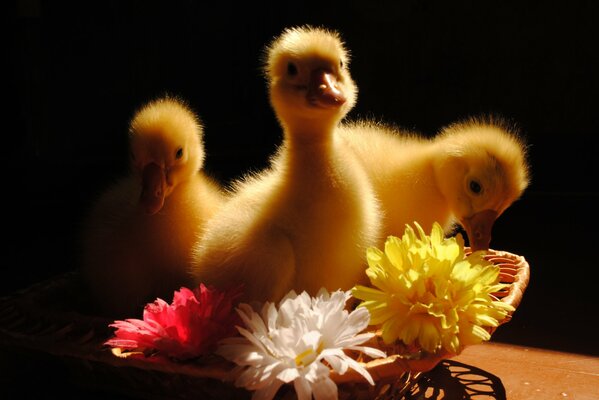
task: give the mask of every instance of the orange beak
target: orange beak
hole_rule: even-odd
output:
[[[493,225],[499,214],[494,210],[488,210],[484,210],[474,214],[470,217],[463,220],[462,223],[466,231],[472,251],[484,250],[488,250],[490,244]]]
[[[337,87],[337,81],[334,75],[326,70],[322,69],[317,69],[312,72],[308,86],[307,98],[310,103],[325,108],[338,107],[345,103],[346,98],[342,92]]]
[[[163,169],[157,164],[152,162],[145,166],[142,173],[142,189],[140,197],[140,204],[145,210],[147,214],[152,215],[161,210],[164,204],[166,183],[166,178]]]

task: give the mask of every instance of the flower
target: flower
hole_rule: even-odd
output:
[[[429,238],[417,223],[418,237],[409,225],[402,238],[391,236],[386,240],[384,253],[375,247],[367,250],[368,268],[366,272],[374,287],[356,286],[353,290],[353,296],[364,301],[359,305],[368,309],[371,314],[371,324],[381,325],[382,337],[386,344],[399,340],[408,345],[416,345],[428,352],[433,353],[443,350],[458,355],[464,346],[479,343],[490,338],[490,333],[483,327],[496,327],[513,307],[492,297],[491,294],[507,286],[499,283],[499,267],[493,265],[484,259],[481,251],[465,256],[463,239],[459,233],[456,237],[445,239],[441,225],[435,223]]]
[[[160,298],[145,306],[143,320],[135,319],[119,320],[110,325],[117,329],[113,338],[104,343],[115,348],[114,354],[118,355],[123,354],[121,349],[139,351],[153,350],[168,356],[179,359],[187,359],[211,352],[215,349],[217,341],[235,332],[235,324],[239,321],[237,315],[233,311],[233,303],[241,294],[241,289],[237,288],[224,292],[201,285],[193,291],[183,286],[179,291],[175,291],[171,306]]]
[[[276,308],[274,303],[265,302],[259,315],[247,304],[239,304],[238,312],[246,327],[237,327],[242,337],[227,338],[222,341],[217,353],[238,365],[239,375],[234,385],[255,391],[252,399],[272,399],[283,384],[292,382],[299,399],[309,399],[313,396],[317,399],[337,399],[337,385],[329,378],[330,368],[342,375],[350,368],[358,372],[370,383],[374,384],[371,376],[365,368],[345,353],[344,349],[359,351],[371,357],[384,357],[385,353],[377,349],[361,346],[364,342],[373,337],[373,333],[359,333],[369,325],[369,311],[364,308],[355,310],[350,313],[344,309],[347,301],[351,296],[349,291],[345,292],[339,290],[331,294],[322,288],[316,297],[310,297],[305,291],[298,296],[294,291],[289,292]]]

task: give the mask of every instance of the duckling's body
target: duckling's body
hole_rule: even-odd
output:
[[[291,289],[315,293],[322,287],[332,290],[350,288],[364,277],[364,250],[378,239],[378,204],[366,175],[354,155],[336,135],[336,126],[355,103],[355,87],[345,67],[346,54],[336,34],[321,29],[299,28],[286,31],[270,46],[266,70],[268,76],[271,102],[284,131],[284,141],[267,170],[236,183],[232,200],[209,222],[205,235],[197,248],[193,270],[197,281],[215,285],[223,288],[241,283],[245,285],[244,299],[248,301],[278,300]]]
[[[192,282],[188,273],[191,249],[206,222],[224,202],[224,195],[213,181],[199,171],[203,165],[202,128],[196,116],[180,101],[170,98],[166,98],[149,103],[136,114],[131,127],[132,172],[106,191],[96,202],[87,222],[84,238],[84,271],[94,299],[101,312],[111,315],[132,316],[141,314],[144,304],[158,297],[170,298],[173,291]]]
[[[445,127],[438,136],[432,139],[371,122],[361,122],[344,125],[339,132],[361,160],[381,201],[384,214],[383,235],[402,235],[406,225],[416,221],[427,231],[431,229],[433,222],[438,221],[448,232],[457,222],[466,229],[472,247],[476,249],[488,249],[493,221],[519,197],[528,184],[528,168],[525,158],[525,146],[504,122],[490,118],[473,119]],[[479,184],[481,193],[473,193],[471,185],[476,189]]]

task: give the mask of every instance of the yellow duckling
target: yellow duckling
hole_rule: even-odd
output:
[[[449,231],[455,223],[461,224],[466,231],[473,250],[488,249],[494,222],[523,192],[529,181],[528,167],[525,155],[525,145],[506,123],[494,118],[473,118],[463,122],[453,124],[443,129],[432,141],[414,133],[402,132],[394,128],[370,122],[360,122],[348,124],[342,127],[340,133],[362,161],[379,197],[384,214],[383,235],[402,235],[406,225],[417,221],[426,231],[430,230],[434,221],[438,221]]]
[[[146,104],[135,115],[130,125],[131,173],[102,194],[93,207],[84,231],[83,252],[84,273],[93,297],[101,312],[111,315],[134,316],[140,314],[145,303],[158,297],[171,298],[173,290],[190,283],[188,272],[192,245],[196,240],[204,224],[224,202],[224,196],[216,184],[200,171],[204,164],[203,129],[198,117],[181,101],[168,96]]]
[[[332,290],[349,289],[364,276],[364,250],[377,242],[379,221],[378,205],[368,179],[359,162],[336,134],[338,123],[355,104],[357,91],[347,68],[347,54],[338,35],[325,29],[302,27],[285,30],[267,49],[265,71],[267,78],[271,104],[283,129],[284,140],[268,169],[257,175],[248,177],[237,183],[232,198],[208,224],[206,232],[196,249],[193,272],[197,281],[223,288],[241,283],[245,285],[245,301],[278,300],[291,289],[304,290],[314,294],[322,287]]]

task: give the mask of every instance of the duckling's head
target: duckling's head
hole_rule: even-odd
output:
[[[436,165],[439,188],[448,201],[454,215],[466,231],[472,250],[485,250],[489,248],[494,221],[522,194],[529,182],[529,169],[526,159],[526,148],[523,142],[506,122],[495,118],[474,118],[467,121],[453,124],[443,129],[436,142],[442,155]]]
[[[315,120],[319,124],[332,126],[338,123],[354,105],[357,97],[357,89],[348,71],[349,56],[338,33],[325,29],[306,26],[287,29],[267,47],[265,54],[265,72],[269,87],[271,103],[282,125],[288,127],[293,126],[297,127],[310,126]]]
[[[203,166],[204,158],[204,152],[202,139],[203,133],[202,125],[196,115],[180,100],[170,97],[165,97],[148,103],[137,112],[131,122],[129,131],[130,147],[132,169],[140,175],[142,183],[142,188],[140,196],[140,203],[149,215],[160,211],[166,198],[178,184],[188,179]]]

